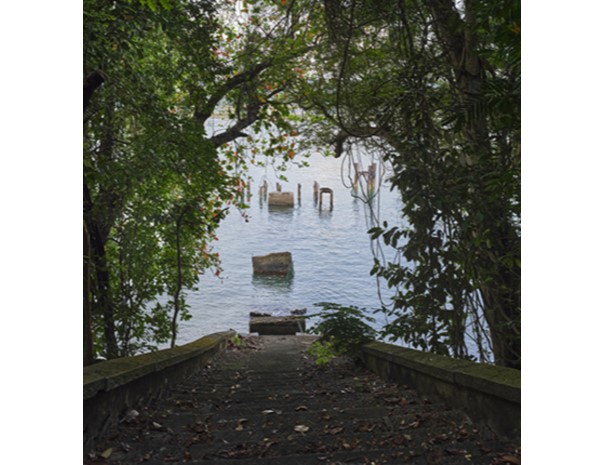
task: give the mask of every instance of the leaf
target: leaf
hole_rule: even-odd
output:
[[[108,448],[100,454],[101,457],[107,459],[111,456],[113,450],[112,448]]]
[[[344,427],[335,427],[328,430],[328,432],[329,434],[334,435],[338,434],[344,431]]]
[[[521,462],[519,458],[514,456],[507,455],[503,455],[505,456],[502,456],[502,461],[507,462],[505,463],[510,463],[514,465],[521,465]]]
[[[464,456],[468,454],[468,453],[466,450],[462,449],[446,449],[445,451],[448,455],[457,456]]]
[[[243,431],[244,429],[244,428],[243,424],[249,421],[245,418],[240,418],[242,419],[238,419],[237,425],[235,429],[237,431]]]
[[[308,426],[304,425],[297,425],[293,427],[295,431],[303,434],[307,432],[310,428]]]
[[[301,405],[296,408],[296,411],[307,411],[308,409],[308,407],[304,405]]]

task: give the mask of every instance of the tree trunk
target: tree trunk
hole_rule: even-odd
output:
[[[177,320],[180,309],[180,296],[182,285],[182,265],[181,248],[180,239],[181,225],[185,212],[185,208],[178,217],[176,224],[176,240],[177,262],[177,284],[174,296],[174,310],[171,329],[172,332],[171,347],[175,346],[177,334]]]
[[[91,321],[90,281],[90,268],[89,264],[91,248],[90,247],[89,236],[85,221],[83,224],[83,258],[84,256],[83,265],[83,365],[86,366],[92,364],[94,358],[93,349]]]
[[[484,285],[481,290],[484,306],[484,313],[490,329],[496,364],[518,369],[521,369],[521,303],[520,299],[521,271],[518,263],[508,264],[500,260],[496,265],[496,272],[492,274],[494,278],[489,286]],[[492,241],[494,252],[498,257],[510,256],[511,247],[515,250],[519,247],[519,239],[510,229],[503,225],[494,228],[494,237]],[[493,262],[484,264],[486,266],[495,266]]]
[[[118,349],[115,331],[115,327],[113,309],[110,293],[110,276],[106,260],[105,245],[107,237],[100,225],[95,221],[92,209],[92,203],[90,193],[88,186],[84,182],[84,216],[88,226],[89,258],[89,266],[92,266],[95,278],[95,282],[94,293],[96,297],[95,302],[99,312],[103,317],[106,355],[109,359],[118,357]]]
[[[106,355],[108,359],[117,358],[119,354],[115,331],[115,327],[113,307],[110,294],[110,276],[106,259],[105,242],[98,232],[98,228],[93,227],[93,233],[91,239],[92,249],[94,253],[92,254],[96,277],[97,303],[100,311],[103,316],[106,351]]]

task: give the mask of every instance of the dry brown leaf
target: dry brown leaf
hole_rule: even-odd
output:
[[[459,456],[464,456],[468,454],[468,453],[466,450],[462,449],[445,449],[445,451],[448,455]]]
[[[510,463],[514,465],[521,465],[521,462],[519,458],[514,456],[507,455],[503,455],[505,456],[502,456],[502,460],[507,463]]]

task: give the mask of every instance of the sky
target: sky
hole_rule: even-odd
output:
[[[604,231],[603,111],[605,88],[602,84],[602,4],[581,0],[570,6],[569,2],[525,2],[523,10],[523,165],[522,169],[523,217],[523,456],[525,464],[592,463],[601,455],[603,404],[603,298],[605,254],[601,242]],[[81,254],[82,170],[81,166],[82,2],[50,2],[36,1],[4,3],[0,23],[3,67],[0,76],[0,99],[4,116],[0,132],[0,191],[4,221],[0,230],[2,285],[2,336],[0,342],[4,373],[0,408],[4,423],[11,426],[3,441],[3,458],[22,459],[32,454],[69,463],[81,461],[81,327]]]

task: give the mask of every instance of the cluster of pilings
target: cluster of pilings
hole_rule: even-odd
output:
[[[276,184],[275,191],[271,192],[268,191],[269,187],[268,183],[265,179],[259,188],[259,195],[261,203],[267,202],[270,207],[294,207],[294,201],[295,197],[293,192],[284,192],[282,186],[278,181]],[[326,194],[329,196],[329,209],[332,210],[334,205],[333,198],[334,194],[332,189],[327,187],[322,187],[315,181],[313,185],[313,191],[314,203],[317,207],[319,203],[319,209],[323,209],[323,195]],[[302,191],[302,186],[299,182],[297,185],[297,199],[298,205],[301,205]]]
[[[367,171],[361,171],[359,162],[354,162],[353,165],[355,173],[354,174],[353,188],[357,193],[359,186],[359,181],[362,177],[366,181],[368,188],[368,194],[371,195],[375,192],[376,172],[377,172],[376,163],[369,164]]]
[[[313,186],[314,202],[316,206],[319,202],[319,210],[322,210],[323,204],[323,194],[327,194],[329,196],[330,204],[330,210],[334,209],[333,208],[333,189],[326,187],[322,187],[315,181]]]

